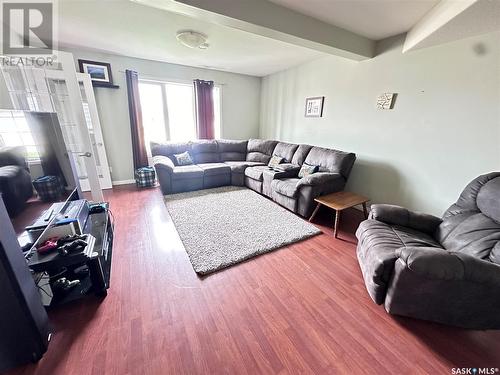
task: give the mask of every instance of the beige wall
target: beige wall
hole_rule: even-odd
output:
[[[142,74],[161,79],[185,80],[190,81],[196,78],[210,80],[223,84],[222,89],[222,136],[231,139],[244,139],[258,136],[259,126],[260,78],[237,74],[139,59],[100,53],[78,51],[69,49],[74,55],[76,64],[78,59],[84,59],[111,63],[114,84],[120,85],[120,89],[94,88],[107,154],[112,171],[112,181],[121,181],[133,179],[133,167],[129,116],[126,85],[124,70],[129,69],[135,70]]]
[[[379,55],[369,61],[355,62],[336,57],[327,57],[263,78],[261,93],[261,119],[260,136],[294,142],[301,142],[355,152],[358,156],[347,189],[366,194],[375,202],[401,204],[413,209],[439,214],[452,203],[469,180],[480,174],[500,169],[500,33],[495,33],[403,54],[401,53],[403,37],[395,37],[378,43]],[[304,118],[305,97],[325,95],[324,117],[318,119]],[[398,93],[394,110],[376,110],[376,96],[385,92]]]

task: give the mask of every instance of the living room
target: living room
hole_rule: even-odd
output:
[[[0,72],[0,187],[5,207],[0,207],[2,286],[6,298],[1,310],[0,371],[10,374],[177,373],[449,373],[496,374],[500,365],[500,6],[499,0],[311,1],[279,0],[184,0],[46,1],[39,5],[2,1],[2,50]],[[31,36],[23,38],[23,22],[28,22]],[[50,18],[50,30],[35,26]],[[44,20],[28,18],[32,11]],[[15,16],[22,11],[28,21]]]

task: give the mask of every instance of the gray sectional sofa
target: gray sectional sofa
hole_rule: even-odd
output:
[[[495,172],[480,176],[471,182],[464,190],[457,201],[444,214],[442,218],[410,211],[399,206],[385,205],[372,205],[369,219],[361,223],[356,233],[358,240],[357,255],[369,295],[378,304],[383,304],[389,313],[417,318],[474,329],[500,329],[500,172]]]
[[[271,140],[251,139],[247,141],[223,140],[200,140],[184,143],[151,144],[153,162],[163,195],[228,185],[245,186],[267,196],[288,209],[306,218],[312,213],[315,197],[325,194],[343,190],[356,158],[355,154],[346,152],[307,145],[301,145]],[[176,165],[175,155],[189,150],[195,164],[183,166]],[[304,163],[318,167],[318,172],[302,178],[298,178],[298,172]],[[278,156],[284,159],[275,170],[267,166],[272,156]]]

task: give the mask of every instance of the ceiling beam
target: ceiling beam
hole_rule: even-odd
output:
[[[433,44],[429,39],[453,22],[451,21],[481,0],[463,0],[459,1],[453,0],[443,0],[429,11],[413,28],[408,31],[403,48],[403,53],[408,51],[425,47]],[[444,38],[437,38],[442,42],[450,41],[456,38],[471,36],[473,35],[462,35],[455,32],[450,34],[449,40],[440,40]],[[468,28],[464,24],[464,29]]]
[[[372,58],[375,52],[375,41],[294,11],[266,0],[167,0],[132,0],[134,2],[186,15],[206,21],[237,29],[326,53],[359,61]]]

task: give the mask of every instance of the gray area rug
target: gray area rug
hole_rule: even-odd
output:
[[[218,188],[169,195],[165,196],[165,203],[189,257],[195,271],[201,274],[208,274],[243,261],[250,258],[307,238],[322,232],[311,224],[271,201],[249,189],[238,187],[222,187]]]

